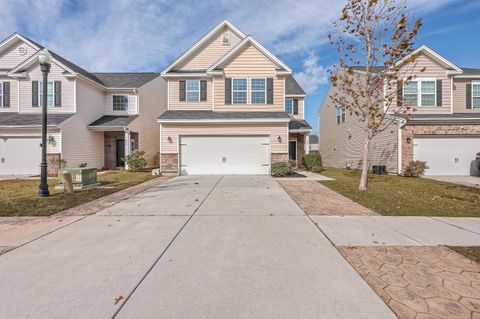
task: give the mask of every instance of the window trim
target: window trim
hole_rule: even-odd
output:
[[[474,95],[473,91],[474,93],[473,86],[475,85],[480,86],[480,81],[472,81],[471,84],[471,105],[472,109],[476,108],[480,108],[480,105],[476,106],[475,106],[473,102],[474,96]],[[480,95],[474,97],[477,97],[475,98],[480,98]]]
[[[341,107],[336,107],[336,125],[338,125],[342,124],[346,122],[346,107],[344,106],[339,106]],[[342,110],[344,111],[339,113],[341,114],[338,114],[338,109]],[[342,112],[343,114],[343,122],[342,119]],[[339,120],[340,117],[340,122]]]
[[[250,104],[249,97],[249,87],[248,83],[249,83],[248,79],[250,79],[247,77],[232,77],[231,86],[231,104]],[[234,92],[245,92],[246,94],[246,102],[244,103],[235,103],[234,100]],[[246,82],[246,89],[244,90],[234,90],[234,80],[245,80]]]
[[[294,109],[293,111],[294,103],[294,99],[292,98],[285,98],[285,112],[286,112],[290,115],[294,115],[293,113]],[[288,112],[286,103],[288,102],[286,101],[291,101],[292,105],[291,113],[289,112]]]
[[[0,82],[0,108],[4,108],[4,90],[3,83],[5,82],[1,81]]]
[[[190,103],[199,103],[201,100],[201,81],[198,79],[189,79],[185,80],[185,102]],[[191,92],[198,92],[198,100],[194,100],[190,101],[188,99],[188,93]],[[188,82],[197,82],[198,84],[198,90],[188,90]]]
[[[407,105],[410,107],[422,107],[426,108],[431,107],[437,107],[437,78],[417,78],[407,81],[408,80],[403,81],[402,90],[402,94],[404,103],[405,105],[405,83],[412,82],[416,82],[417,84],[417,105]],[[434,82],[434,94],[433,92],[434,100],[434,105],[431,105],[423,106],[421,96],[422,98],[422,82]],[[427,95],[431,95],[433,94],[429,94]]]
[[[40,91],[43,90],[43,80],[39,80],[38,83],[37,92],[38,90],[38,107],[42,107],[43,101],[43,92]],[[48,80],[50,81],[47,81],[47,104],[48,104],[48,94],[49,96],[48,89],[48,84],[51,83],[52,83],[52,94],[51,92],[52,98],[52,105],[48,105],[46,106],[49,107],[55,107],[55,81],[51,80],[53,81]]]
[[[112,110],[116,112],[127,112],[129,109],[129,95],[127,94],[112,94]],[[119,109],[116,110],[115,108],[114,101],[115,96],[121,96],[126,97],[127,101],[127,104],[126,109],[121,110]]]
[[[259,105],[266,105],[267,103],[267,77],[251,77],[250,80],[250,104]],[[252,80],[254,80],[255,79],[259,79],[264,80],[264,103],[253,103],[252,100],[253,100],[252,97],[253,92],[262,92],[262,90],[255,90],[253,89]],[[247,91],[248,89],[248,83],[247,85]]]

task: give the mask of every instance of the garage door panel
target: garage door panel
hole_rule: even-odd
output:
[[[269,174],[269,136],[196,136],[194,137],[180,137],[180,173],[183,175],[206,174]]]
[[[41,156],[40,138],[36,137],[6,137],[1,139],[0,140],[0,174],[4,175],[21,174],[39,174],[41,168],[39,168]]]
[[[470,175],[470,170],[471,162],[475,160],[475,154],[480,151],[480,138],[476,137],[469,138],[445,137],[439,137],[435,138],[414,138],[414,160],[426,161],[429,167],[426,171],[425,175]]]

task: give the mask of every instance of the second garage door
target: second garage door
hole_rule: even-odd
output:
[[[471,164],[475,159],[475,154],[480,151],[480,137],[465,138],[451,137],[437,137],[433,138],[414,138],[414,160],[426,161],[429,168],[426,171],[425,175],[470,175],[470,168]]]
[[[270,168],[270,149],[268,136],[191,136],[180,138],[180,175],[215,174],[269,174]]]

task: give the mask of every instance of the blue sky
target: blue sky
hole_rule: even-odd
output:
[[[29,37],[90,71],[160,71],[182,52],[222,19],[227,18],[246,33],[252,35],[293,69],[296,77],[308,93],[306,100],[306,117],[316,132],[318,109],[329,87],[326,70],[337,61],[337,56],[327,42],[326,36],[332,29],[331,23],[338,15],[345,1],[337,0],[223,0],[219,1],[205,0],[185,0],[179,1],[153,0],[81,0],[77,1],[55,0],[3,0],[0,12],[0,37],[4,38],[16,31]],[[411,14],[424,19],[417,44],[426,44],[459,66],[480,67],[478,34],[480,7],[480,0],[409,0]]]

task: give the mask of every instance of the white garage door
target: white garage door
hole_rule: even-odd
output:
[[[470,168],[471,162],[475,160],[475,154],[480,151],[480,138],[476,137],[468,138],[440,138],[414,138],[414,160],[427,161],[428,168],[425,175],[470,175]]]
[[[180,137],[180,174],[185,175],[208,174],[269,174],[270,159],[269,152],[269,137],[265,136],[198,136],[194,137]]]
[[[41,149],[40,144],[42,140],[38,137],[2,137],[0,140],[0,175],[23,174],[39,174],[40,170],[39,166],[41,161]]]

